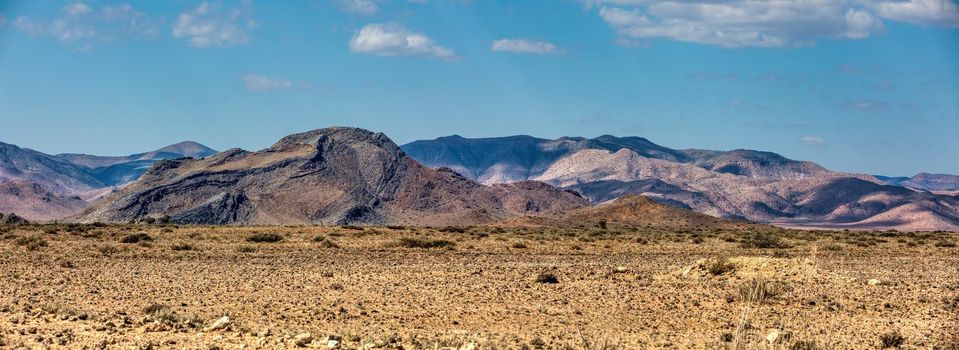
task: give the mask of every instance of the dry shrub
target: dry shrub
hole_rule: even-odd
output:
[[[48,245],[47,241],[41,237],[37,236],[28,236],[16,239],[15,243],[20,246],[24,246],[27,250],[32,251],[37,250]]]
[[[737,290],[738,292],[739,300],[749,303],[762,304],[767,302],[781,294],[784,290],[784,286],[780,283],[766,279],[767,278],[758,277],[749,280],[739,285]]]
[[[899,333],[894,331],[894,332],[884,334],[881,336],[882,348],[900,348],[905,341],[905,338]]]
[[[447,240],[439,239],[435,240],[431,239],[426,239],[411,237],[402,237],[397,241],[397,245],[402,247],[411,248],[422,248],[426,249],[435,248],[442,248],[451,247],[455,246],[455,242]]]
[[[249,242],[260,243],[274,243],[282,241],[283,237],[277,234],[273,233],[255,233],[249,236],[245,239]]]
[[[735,264],[729,261],[723,257],[719,257],[710,261],[707,267],[708,272],[713,275],[721,275],[725,273],[734,271],[736,267]]]
[[[145,242],[153,241],[152,237],[145,233],[140,232],[138,233],[130,234],[123,237],[120,241],[122,243],[130,244],[134,243]]]

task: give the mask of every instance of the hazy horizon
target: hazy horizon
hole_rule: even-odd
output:
[[[959,174],[959,163],[947,160],[959,147],[959,18],[955,0],[861,0],[776,2],[603,0],[530,3],[440,0],[398,1],[356,0],[277,2],[249,1],[101,1],[3,1],[0,11],[0,141],[48,153],[131,154],[190,139],[221,151],[226,148],[263,149],[287,134],[337,125],[383,132],[399,144],[457,134],[472,138],[523,135],[552,139],[564,136],[639,136],[666,147],[726,150],[743,148],[774,152],[794,159],[814,161],[832,170],[892,176],[911,176],[921,172]]]

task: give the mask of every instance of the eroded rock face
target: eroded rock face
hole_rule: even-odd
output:
[[[382,224],[390,223],[426,225],[484,223],[512,216],[568,209],[586,205],[587,201],[578,195],[536,182],[492,186],[485,186],[449,170],[431,170],[411,159],[385,135],[354,128],[327,128],[287,136],[266,150],[251,152],[233,149],[201,160],[184,159],[163,161],[157,164],[137,182],[85,213],[83,221],[123,222],[146,217],[169,216],[172,222],[203,224],[292,224],[309,223],[342,224],[359,223]]]

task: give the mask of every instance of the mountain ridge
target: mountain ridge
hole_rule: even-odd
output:
[[[408,225],[489,223],[512,216],[567,209],[589,204],[583,197],[540,183],[531,181],[485,186],[447,169],[430,169],[413,160],[385,135],[355,128],[332,127],[285,136],[267,149],[252,152],[234,148],[204,159],[165,160],[157,163],[136,182],[84,213],[79,221],[123,222],[151,217],[169,216],[172,222],[206,224],[400,224]]]
[[[551,140],[527,137],[519,148],[510,138],[470,139],[461,138],[414,141],[402,147],[413,157],[428,166],[467,170],[464,175],[486,183],[532,179],[579,192],[595,204],[607,203],[623,195],[636,194],[650,197],[654,201],[719,217],[785,225],[842,225],[848,227],[913,228],[958,230],[959,206],[949,192],[934,193],[897,185],[871,175],[833,172],[813,162],[793,160],[772,152],[748,150],[717,151],[694,149],[672,150],[638,137],[619,138],[606,135],[593,139],[567,137]],[[907,215],[912,219],[894,220],[879,220],[899,212],[904,205],[932,213],[928,215]],[[494,161],[470,163],[471,158],[459,154],[495,154],[508,153],[509,157],[493,157]],[[923,219],[937,224],[923,224]]]

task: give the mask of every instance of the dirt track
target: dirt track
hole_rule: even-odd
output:
[[[949,244],[958,238],[952,234],[915,234],[770,231],[791,248],[743,248],[748,235],[729,231],[586,230],[469,228],[466,232],[383,228],[265,227],[234,228],[122,226],[97,227],[27,226],[0,230],[0,343],[12,348],[264,348],[308,347],[377,348],[620,348],[789,348],[795,346],[874,349],[901,339],[902,348],[954,348],[959,324],[959,249]],[[281,242],[257,243],[246,241],[255,232],[279,233]],[[121,243],[125,236],[138,232],[148,233],[151,241]],[[224,315],[231,321],[222,329],[205,329]],[[559,283],[536,281],[551,273]],[[766,294],[753,296],[757,283]]]

